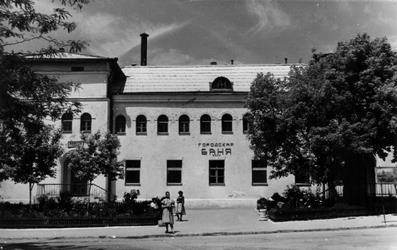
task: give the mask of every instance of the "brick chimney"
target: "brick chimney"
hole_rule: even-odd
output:
[[[146,66],[147,64],[147,38],[149,35],[145,33],[141,33],[143,34],[140,34],[141,38],[141,66]]]

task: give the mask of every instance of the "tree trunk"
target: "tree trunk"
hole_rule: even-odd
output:
[[[90,198],[91,188],[92,182],[90,179],[89,183],[88,194],[88,198],[87,211],[89,214],[90,202]]]
[[[330,180],[328,183],[328,199],[331,205],[335,204],[337,196],[336,188],[335,184],[333,180]]]
[[[107,185],[107,202],[110,202],[108,203],[112,202],[112,177],[110,173],[108,174]]]
[[[31,208],[32,204],[32,191],[34,184],[35,183],[29,182],[29,205]]]

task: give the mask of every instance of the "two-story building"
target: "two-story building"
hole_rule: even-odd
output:
[[[291,64],[257,65],[220,65],[214,64],[202,66],[146,66],[147,35],[142,34],[142,57],[140,66],[128,66],[120,69],[116,59],[66,53],[62,53],[50,58],[30,58],[34,72],[55,77],[62,82],[68,81],[80,83],[80,87],[69,96],[70,101],[78,101],[82,104],[81,113],[77,115],[65,113],[55,125],[63,130],[62,142],[66,152],[59,160],[56,177],[47,179],[38,185],[32,193],[57,195],[62,191],[69,191],[76,195],[84,195],[87,191],[87,184],[75,179],[67,166],[67,154],[81,142],[80,133],[93,133],[97,131],[111,131],[117,134],[121,144],[119,159],[125,163],[125,178],[110,183],[103,175],[94,180],[93,195],[105,199],[108,189],[121,200],[124,193],[134,189],[140,189],[140,198],[147,199],[162,195],[169,190],[174,198],[179,190],[184,190],[188,205],[194,206],[244,204],[254,205],[257,198],[261,196],[269,197],[275,192],[283,192],[287,185],[305,181],[291,176],[280,179],[269,179],[270,171],[264,163],[254,159],[247,135],[249,124],[246,116],[247,110],[245,104],[251,83],[259,73],[271,73],[280,78],[287,77]],[[28,186],[8,182],[1,182],[0,193],[2,199],[16,202],[28,200]]]

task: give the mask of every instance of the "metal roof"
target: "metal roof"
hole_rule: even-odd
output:
[[[268,64],[266,65],[216,65],[194,66],[128,66],[121,69],[127,77],[125,85],[122,93],[164,92],[191,92],[210,91],[210,83],[216,78],[222,76],[228,78],[233,84],[233,91],[249,91],[251,82],[255,79],[258,73],[272,73],[277,78],[281,78],[288,77],[291,65],[285,64]]]
[[[59,52],[61,53],[57,53],[46,55],[40,55],[30,56],[26,56],[26,58],[31,59],[107,59],[104,57],[91,55],[74,53],[64,52]]]

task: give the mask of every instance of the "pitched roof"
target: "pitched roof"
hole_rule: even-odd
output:
[[[117,61],[117,58],[111,58],[99,56],[90,55],[86,54],[72,53],[65,52],[61,52],[59,53],[49,54],[39,55],[35,55],[25,56],[26,59],[30,61],[51,62],[55,62],[60,61],[65,62],[65,61],[69,62],[76,61],[80,62],[83,61]]]
[[[217,65],[195,66],[129,66],[122,69],[127,78],[124,88],[121,93],[165,92],[187,92],[210,91],[210,83],[216,78],[222,76],[228,78],[233,84],[233,90],[248,92],[252,81],[254,80],[258,73],[272,73],[275,77],[280,78],[287,77],[290,70],[291,65],[281,64],[271,64],[266,65]]]

